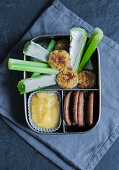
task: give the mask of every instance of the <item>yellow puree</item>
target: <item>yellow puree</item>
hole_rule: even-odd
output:
[[[36,94],[32,96],[31,101],[30,110],[31,108],[31,118],[33,123],[37,126],[41,128],[52,129],[50,128],[55,128],[59,125],[60,117],[60,107],[59,98],[57,94],[55,93],[39,92],[37,93]]]

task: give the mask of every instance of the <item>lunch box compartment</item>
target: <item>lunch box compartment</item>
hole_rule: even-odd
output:
[[[77,90],[69,90],[65,91],[64,89],[63,94],[63,102],[65,98],[68,93],[68,92],[72,91],[71,97],[70,100],[70,116],[72,123],[72,124],[73,125],[69,126],[65,123],[65,119],[64,122],[65,133],[78,132],[84,132],[88,131],[94,127],[98,121],[99,117],[99,92],[98,88],[97,90],[93,89],[95,90],[89,90],[81,89],[78,91],[82,92],[80,91],[84,92],[84,109],[85,121],[86,123],[84,127],[78,127],[78,125],[76,125],[73,121],[73,111],[74,103],[73,105],[74,99],[74,95]],[[94,92],[94,98],[93,117],[94,115],[93,120],[93,125],[91,126],[90,127],[87,123],[87,106],[89,94],[90,92]],[[63,104],[63,109],[62,111],[63,115],[63,119],[64,117],[64,101]]]
[[[61,101],[59,101],[60,103],[60,109],[61,123],[60,128],[55,132],[48,133],[46,132],[41,132],[37,130],[36,131],[36,127],[35,129],[31,124],[29,118],[29,117],[28,113],[29,115],[28,111],[28,107],[29,106],[25,107],[25,115],[27,123],[31,129],[35,131],[40,133],[44,133],[45,135],[45,133],[50,134],[59,133],[63,133],[64,129],[63,131],[64,127],[62,126],[64,126],[63,121],[63,116],[62,109],[63,105],[62,107],[62,91],[57,91],[60,96],[60,99]],[[31,93],[30,94],[26,94],[26,98],[27,98],[26,102],[27,102],[29,97]],[[44,90],[40,90],[41,92],[44,91],[43,92],[47,91],[45,92],[49,91],[45,89]],[[54,92],[54,90],[50,90],[49,92]]]
[[[93,70],[96,74],[97,80],[96,86],[92,89],[80,89],[77,87],[76,87],[72,89],[62,89],[57,85],[56,85],[43,89],[43,91],[57,91],[60,93],[61,97],[61,118],[62,120],[60,128],[55,132],[51,133],[47,133],[39,132],[37,133],[50,134],[69,134],[84,133],[89,131],[95,127],[98,123],[100,118],[101,102],[101,89],[100,66],[100,56],[98,48],[97,47],[91,58],[87,64],[85,68],[85,69],[89,69]],[[94,91],[94,97],[95,95],[94,104],[94,123],[92,127],[86,126],[82,128],[80,128],[76,125],[73,122],[72,126],[67,126],[64,120],[64,112],[63,114],[64,106],[64,98],[66,94],[70,91],[74,92],[73,93],[77,90],[82,91],[84,91],[85,95],[85,99],[87,100],[87,96],[90,91]],[[69,35],[42,35],[31,40],[41,45],[46,48],[51,39],[53,39],[57,42],[59,40],[64,38],[69,40]],[[28,98],[30,94],[24,94],[24,101],[25,115],[27,123],[31,129],[35,131],[29,124],[28,115],[27,104],[28,106]],[[24,73],[24,79],[30,77],[31,75],[31,73],[25,72]],[[33,61],[35,60],[31,57],[24,56],[24,60],[33,60]]]

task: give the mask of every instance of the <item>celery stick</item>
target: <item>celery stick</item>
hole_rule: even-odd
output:
[[[87,36],[87,31],[86,33],[85,29],[78,27],[72,27],[74,28],[70,29],[70,48],[69,52],[70,50],[71,65],[71,66],[75,72],[78,72],[79,63],[80,63],[84,50],[85,44],[86,44]]]
[[[53,39],[52,39],[49,44],[47,48],[48,51],[51,52],[53,50],[56,43]]]
[[[45,68],[49,68],[49,65],[45,63],[35,62],[31,61],[27,61],[16,59],[9,58],[8,63],[8,68],[12,66],[13,65],[26,66],[31,66],[32,68],[32,66],[36,67]]]
[[[32,41],[28,41],[25,45],[23,51],[23,52],[26,56],[30,56],[39,60],[44,61],[42,62],[47,62],[49,54],[50,54],[49,51],[44,48],[40,45],[36,43],[35,43]]]
[[[40,76],[40,73],[34,72],[31,76],[31,78],[37,77]]]
[[[49,86],[57,84],[56,83],[56,75],[41,75],[41,76],[34,78],[30,78],[24,79],[20,81],[19,82],[17,86],[20,93],[22,94],[38,90]]]
[[[54,69],[48,68],[42,68],[31,66],[17,65],[9,65],[9,70],[25,71],[30,72],[46,73],[47,74],[58,74],[59,72],[59,71]]]
[[[96,27],[94,30],[94,31],[91,36],[87,43],[86,47],[85,48],[85,52],[81,62],[78,69],[79,72],[82,71],[85,66],[89,60],[96,48],[102,39],[103,37],[103,33],[101,29]]]
[[[100,39],[104,38],[103,37],[103,33],[101,29],[97,27],[96,27],[93,32],[85,47],[85,52],[91,43],[94,37],[96,36],[96,39],[99,39],[99,42],[102,41]]]

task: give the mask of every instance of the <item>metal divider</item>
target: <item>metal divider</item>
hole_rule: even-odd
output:
[[[64,103],[63,98],[64,100],[64,94],[62,89],[62,117],[63,129],[63,133],[65,133],[65,128],[64,115]]]

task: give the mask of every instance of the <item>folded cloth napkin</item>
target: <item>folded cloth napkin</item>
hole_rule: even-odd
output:
[[[12,128],[23,138],[36,149],[42,154],[63,169],[77,169],[90,170],[94,168],[103,156],[119,136],[119,112],[118,114],[119,92],[118,88],[119,86],[119,78],[118,80],[119,70],[118,64],[119,62],[119,45],[112,40],[104,36],[104,37],[99,46],[101,57],[101,79],[102,93],[101,118],[99,124],[91,131],[85,134],[67,135],[43,135],[32,131],[27,125],[25,121],[24,110],[23,95],[19,95],[19,93],[17,90],[17,84],[19,80],[23,78],[22,73],[15,71],[9,71],[7,67],[8,58],[10,57],[19,58],[23,59],[23,55],[22,51],[24,43],[29,40],[36,36],[46,34],[60,34],[69,33],[69,30],[71,27],[78,26],[82,27],[86,29],[89,35],[93,32],[93,27],[77,16],[60,3],[58,0],[56,0],[38,19],[31,28],[25,35],[22,39],[8,55],[2,64],[0,68],[0,112],[1,116],[8,125]]]

